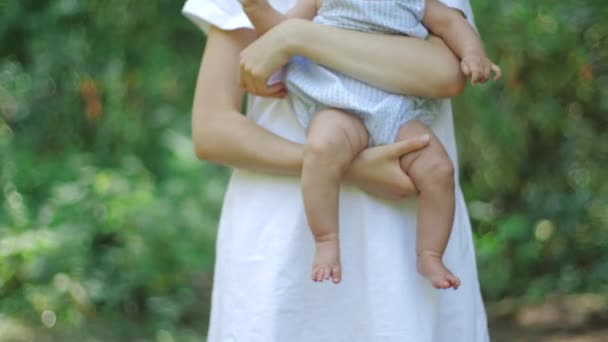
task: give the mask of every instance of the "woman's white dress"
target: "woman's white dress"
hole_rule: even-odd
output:
[[[208,342],[215,342],[464,342],[484,342],[489,340],[485,312],[479,288],[471,229],[462,191],[457,187],[455,221],[444,259],[448,267],[461,278],[462,286],[457,290],[437,291],[416,272],[415,253],[416,198],[394,204],[369,196],[354,188],[343,188],[340,201],[342,281],[339,285],[311,282],[310,274],[314,248],[312,236],[306,223],[298,179],[270,176],[242,170],[234,170],[226,194],[219,227]],[[304,142],[304,131],[286,100],[249,97],[248,116],[263,127],[290,140]],[[237,0],[187,0],[183,12],[204,30],[210,24],[227,29],[252,28]],[[442,109],[432,127],[456,165],[456,150],[450,101],[443,101]],[[470,5],[467,0],[448,0],[443,2],[462,11],[472,21]],[[276,9],[285,11],[294,4],[295,0],[269,0]]]

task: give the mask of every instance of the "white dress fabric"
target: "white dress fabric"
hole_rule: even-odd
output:
[[[306,128],[315,114],[326,108],[336,108],[349,112],[360,119],[369,132],[369,146],[394,143],[400,126],[412,120],[417,120],[429,126],[438,112],[440,104],[439,100],[409,96],[388,92],[318,64],[306,58],[297,56],[292,59],[286,69],[286,83],[292,108],[302,125]],[[322,5],[313,21],[319,24],[359,31],[392,34],[399,34],[426,39],[429,33],[422,22],[425,10],[425,0],[324,0]]]
[[[313,239],[306,222],[298,179],[272,176],[236,169],[233,173],[226,192],[218,233],[208,342],[485,342],[489,340],[485,313],[477,276],[475,254],[468,214],[460,188],[456,187],[456,206],[454,226],[444,257],[445,263],[463,281],[459,290],[437,291],[416,272],[415,237],[417,202],[415,198],[393,203],[372,197],[355,188],[343,187],[340,199],[342,281],[339,285],[311,282],[310,276],[314,247]],[[305,140],[305,132],[286,100],[249,97],[248,116],[261,126],[287,139],[301,143]],[[183,13],[205,30],[209,23],[224,29],[252,28],[237,0],[187,0]],[[440,113],[431,127],[457,165],[456,150],[450,101],[442,101]],[[472,21],[472,14],[467,0],[451,0],[444,3],[461,10]],[[283,12],[294,4],[293,0],[270,0],[271,5]]]

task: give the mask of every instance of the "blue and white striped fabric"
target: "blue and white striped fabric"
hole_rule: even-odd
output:
[[[300,122],[306,127],[315,113],[325,108],[338,108],[356,115],[362,120],[370,135],[370,146],[393,143],[398,130],[403,123],[416,119],[430,126],[440,105],[437,100],[415,97],[410,97],[384,91],[340,73],[329,69],[302,57],[295,57],[288,65],[286,79],[291,104]],[[394,34],[401,34],[425,39],[429,34],[422,23],[425,7],[425,0],[325,0],[313,21],[320,24],[361,31]]]

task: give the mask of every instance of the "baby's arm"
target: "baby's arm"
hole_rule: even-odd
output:
[[[320,0],[298,0],[295,6],[284,15],[277,11],[269,4],[267,0],[240,0],[240,1],[245,12],[255,28],[257,33],[261,35],[265,33],[269,30],[283,21],[290,18],[296,18],[312,20],[317,12]]]
[[[447,44],[461,60],[461,67],[463,72],[466,76],[471,78],[472,83],[484,83],[489,80],[492,71],[495,73],[494,80],[498,80],[501,75],[501,69],[490,60],[486,56],[480,37],[460,12],[446,6],[437,0],[426,0],[426,12],[422,23],[432,32],[444,40]]]

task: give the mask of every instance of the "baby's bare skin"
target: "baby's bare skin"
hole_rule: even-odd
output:
[[[420,192],[420,205],[417,230],[417,268],[419,273],[427,278],[436,289],[458,288],[461,282],[441,261],[450,234],[454,213],[454,185],[453,173],[438,174],[431,170],[438,170],[437,165],[453,167],[441,144],[427,127],[417,122],[411,122],[402,126],[404,132],[397,140],[407,139],[427,132],[432,138],[432,147],[407,156],[401,162],[402,168],[411,178]],[[305,155],[302,177],[302,185],[307,218],[315,239],[316,247],[311,276],[314,281],[323,281],[329,279],[338,284],[342,278],[340,262],[338,227],[338,197],[341,174],[360,150],[367,146],[367,142],[354,145],[343,141],[332,141],[332,151],[322,151],[318,148],[308,148],[308,163]],[[486,83],[494,72],[494,81],[501,77],[501,69],[487,57],[478,35],[473,28],[459,12],[447,7],[437,0],[426,0],[426,11],[422,22],[432,33],[442,38],[461,60],[461,71],[473,84]],[[286,16],[274,10],[265,0],[239,0],[260,36],[288,18],[313,19],[322,4],[322,0],[299,0]],[[336,123],[346,136],[367,136],[367,132],[360,122],[351,123],[346,113],[337,110],[333,115],[323,115],[322,123],[309,130],[307,139],[311,140],[339,134],[336,130],[327,130],[327,124]]]
[[[417,271],[428,279],[435,288],[440,289],[445,289],[452,288],[457,289],[460,285],[460,280],[443,264],[441,254],[429,251],[421,253],[417,257]]]
[[[326,236],[315,236],[315,246],[316,250],[313,262],[312,275],[312,280],[318,282],[330,279],[336,284],[341,281],[341,271],[339,239],[337,234],[329,234]]]

